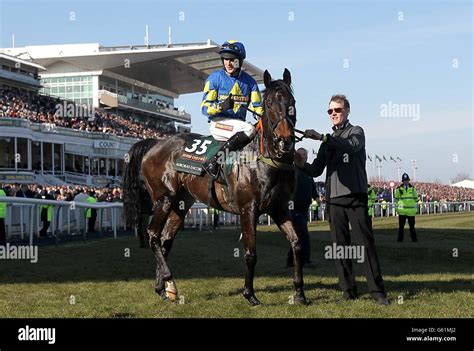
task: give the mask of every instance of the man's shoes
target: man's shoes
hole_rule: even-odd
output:
[[[375,299],[377,304],[386,306],[390,305],[390,301],[385,297],[376,297],[373,299]]]
[[[203,166],[203,167],[206,172],[213,180],[217,180],[219,175],[219,166],[216,160],[212,160],[208,162],[206,162]]]
[[[342,296],[338,301],[338,302],[342,302],[356,300],[358,297],[358,295],[356,291],[352,291],[348,290],[344,292]]]

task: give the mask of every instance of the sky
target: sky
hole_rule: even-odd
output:
[[[290,70],[296,100],[298,129],[312,129],[324,133],[331,132],[331,124],[326,112],[329,99],[333,94],[344,93],[351,103],[350,122],[365,129],[367,154],[387,157],[379,164],[382,179],[398,181],[398,167],[412,177],[416,166],[416,181],[437,181],[447,184],[459,174],[467,174],[474,180],[473,46],[473,1],[434,1],[422,0],[400,1],[281,1],[245,0],[224,2],[202,0],[198,1],[12,1],[0,0],[0,47],[11,47],[11,38],[14,33],[16,46],[97,42],[105,46],[143,44],[145,24],[149,26],[150,45],[168,42],[168,26],[172,27],[172,41],[176,43],[205,42],[208,38],[218,43],[231,39],[245,43],[249,62],[270,72],[275,79],[281,78],[285,67]],[[176,102],[192,115],[192,131],[209,135],[209,125],[199,109],[202,93],[182,95]],[[308,148],[311,161],[319,147],[319,141],[305,140],[296,146]],[[376,162],[367,160],[368,178],[377,176]],[[402,159],[395,164],[390,157]],[[254,121],[250,114],[246,120]]]

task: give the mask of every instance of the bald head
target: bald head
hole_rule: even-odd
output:
[[[301,148],[297,149],[296,153],[303,158],[304,162],[307,162],[308,157],[308,153],[306,149],[304,148]]]

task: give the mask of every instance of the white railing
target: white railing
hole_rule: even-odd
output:
[[[29,241],[32,246],[35,231],[39,237],[41,205],[52,205],[53,209],[50,229],[58,242],[60,236],[55,234],[67,232],[68,236],[74,233],[82,233],[85,239],[87,234],[85,212],[89,208],[96,209],[99,231],[106,227],[112,230],[116,239],[119,227],[126,229],[126,224],[123,218],[123,204],[119,202],[107,202],[91,203],[75,201],[64,201],[0,196],[0,202],[7,203],[7,214],[5,222],[7,233],[7,238],[13,235],[20,235],[23,240],[25,235],[29,232]],[[194,204],[187,214],[183,225],[188,228],[197,228],[201,231],[205,228],[213,228],[215,213],[205,204],[199,202]],[[418,204],[418,215],[459,212],[467,212],[474,211],[474,201],[465,201],[461,202],[444,202],[440,203],[428,202]],[[396,216],[395,206],[391,203],[375,203],[374,208],[374,218]],[[239,226],[240,219],[238,215],[222,212],[219,216],[219,223],[229,226]],[[324,221],[324,209],[320,205],[316,213],[317,219],[313,210],[309,210],[308,217],[309,221],[320,220]],[[272,225],[271,217],[263,214],[259,219],[260,224]]]
[[[88,202],[50,200],[0,196],[0,202],[7,203],[7,214],[5,222],[7,231],[7,238],[15,233],[19,233],[23,240],[25,232],[29,232],[29,237],[30,245],[33,245],[33,240],[35,229],[39,236],[41,205],[53,205],[51,227],[53,237],[57,231],[66,232],[70,235],[73,230],[79,233],[82,232],[85,239],[86,231],[86,226],[85,211],[90,208],[96,209],[100,232],[104,226],[110,227],[114,233],[114,237],[117,238],[117,231],[119,227],[125,228],[126,225],[122,219],[122,212],[123,204],[116,202],[86,203]],[[60,235],[56,235],[57,241]]]

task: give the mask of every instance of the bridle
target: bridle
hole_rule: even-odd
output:
[[[284,143],[283,139],[276,135],[275,131],[279,124],[284,121],[287,121],[294,135],[294,131],[296,120],[296,110],[295,106],[296,102],[291,91],[291,89],[284,81],[278,81],[274,83],[279,85],[275,89],[275,94],[280,90],[285,90],[289,97],[289,100],[287,105],[282,101],[277,101],[277,106],[279,106],[278,112],[275,112],[274,104],[271,98],[267,98],[267,94],[265,94],[264,103],[265,119],[268,125],[270,133],[269,137],[271,138],[267,143],[271,140],[274,150],[282,150],[278,148],[279,144]],[[283,157],[283,154],[286,154],[292,151],[281,151],[276,154],[276,158],[279,159]],[[269,112],[273,112],[273,115],[277,117],[276,121],[273,121],[269,116]]]

